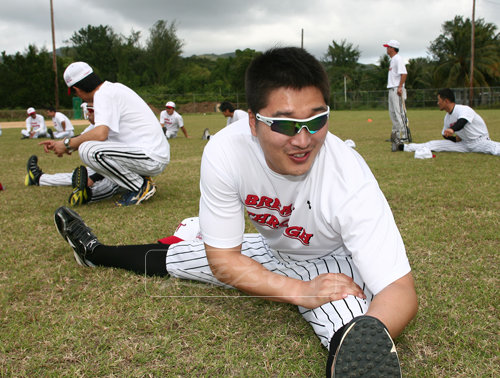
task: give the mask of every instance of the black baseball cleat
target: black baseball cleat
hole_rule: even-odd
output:
[[[38,186],[40,178],[43,173],[37,163],[38,159],[36,155],[33,155],[28,159],[27,164],[27,174],[25,178],[25,184],[26,186],[30,186],[34,185]]]
[[[63,236],[73,249],[75,259],[79,265],[90,267],[96,266],[86,258],[93,253],[94,249],[101,244],[91,230],[85,223],[78,214],[66,207],[61,207],[56,210],[54,217],[57,230]]]
[[[401,371],[398,357],[395,346],[387,329],[378,319],[370,316],[358,316],[346,325],[342,334],[338,347],[334,345],[330,348],[330,354],[334,352],[333,364],[327,367],[327,377],[401,377]]]
[[[60,234],[64,240],[67,240],[67,237],[69,225],[73,220],[78,220],[83,222],[83,219],[74,211],[68,207],[62,206],[57,209],[54,214],[54,221],[57,229]]]
[[[91,189],[87,186],[88,180],[88,174],[87,170],[85,166],[78,166],[74,171],[72,177],[72,186],[73,188],[68,200],[69,204],[72,206],[82,205],[91,201],[92,195]]]
[[[47,132],[48,136],[50,139],[54,139],[54,134],[51,128],[48,128]]]

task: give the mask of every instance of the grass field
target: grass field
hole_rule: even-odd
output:
[[[47,173],[72,171],[80,162],[77,154],[60,159],[44,153],[34,140],[20,140],[20,129],[4,129],[0,141],[0,181],[6,189],[0,192],[1,265],[0,275],[0,376],[323,376],[327,353],[294,306],[247,297],[233,290],[219,289],[173,279],[146,278],[116,269],[85,269],[75,263],[71,250],[55,230],[52,212],[66,203],[71,188],[24,187],[25,162],[31,154],[38,154],[41,168]],[[492,377],[498,375],[500,360],[499,334],[500,158],[481,154],[437,153],[436,159],[415,160],[412,153],[391,153],[389,143],[390,123],[387,111],[334,112],[329,128],[342,139],[352,139],[374,173],[391,206],[405,243],[416,281],[420,307],[416,318],[396,342],[405,377]],[[180,219],[198,214],[199,164],[205,141],[201,140],[202,130],[208,126],[212,133],[226,124],[222,115],[185,115],[186,127],[192,138],[179,137],[171,141],[172,161],[163,174],[155,179],[159,189],[155,197],[138,207],[116,208],[110,200],[77,209],[102,242],[108,244],[150,243],[172,233]],[[409,111],[410,125],[416,142],[439,138],[444,113],[438,111]],[[500,140],[500,110],[482,110],[493,140]]]

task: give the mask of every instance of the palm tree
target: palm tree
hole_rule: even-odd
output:
[[[462,16],[455,16],[454,20],[445,22],[442,27],[443,33],[431,43],[429,50],[437,64],[436,70],[434,71],[435,79],[439,86],[456,87],[469,86],[470,72],[471,30],[471,21],[468,17],[464,20]],[[491,86],[500,76],[500,34],[496,32],[497,28],[495,24],[487,23],[482,19],[477,19],[475,26],[475,51],[474,86]]]

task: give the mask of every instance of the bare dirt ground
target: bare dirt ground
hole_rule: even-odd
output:
[[[17,122],[1,122],[0,125],[2,129],[18,128],[22,128],[26,127],[26,125],[25,121],[19,121]],[[71,120],[71,123],[75,126],[87,125],[89,124],[89,120]],[[49,124],[48,127],[52,127]]]

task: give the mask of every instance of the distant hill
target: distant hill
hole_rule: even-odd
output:
[[[210,60],[215,61],[220,58],[224,58],[235,57],[235,53],[234,52],[230,52],[230,53],[219,54],[215,54],[211,53],[196,55],[192,55],[191,58],[201,58]]]

